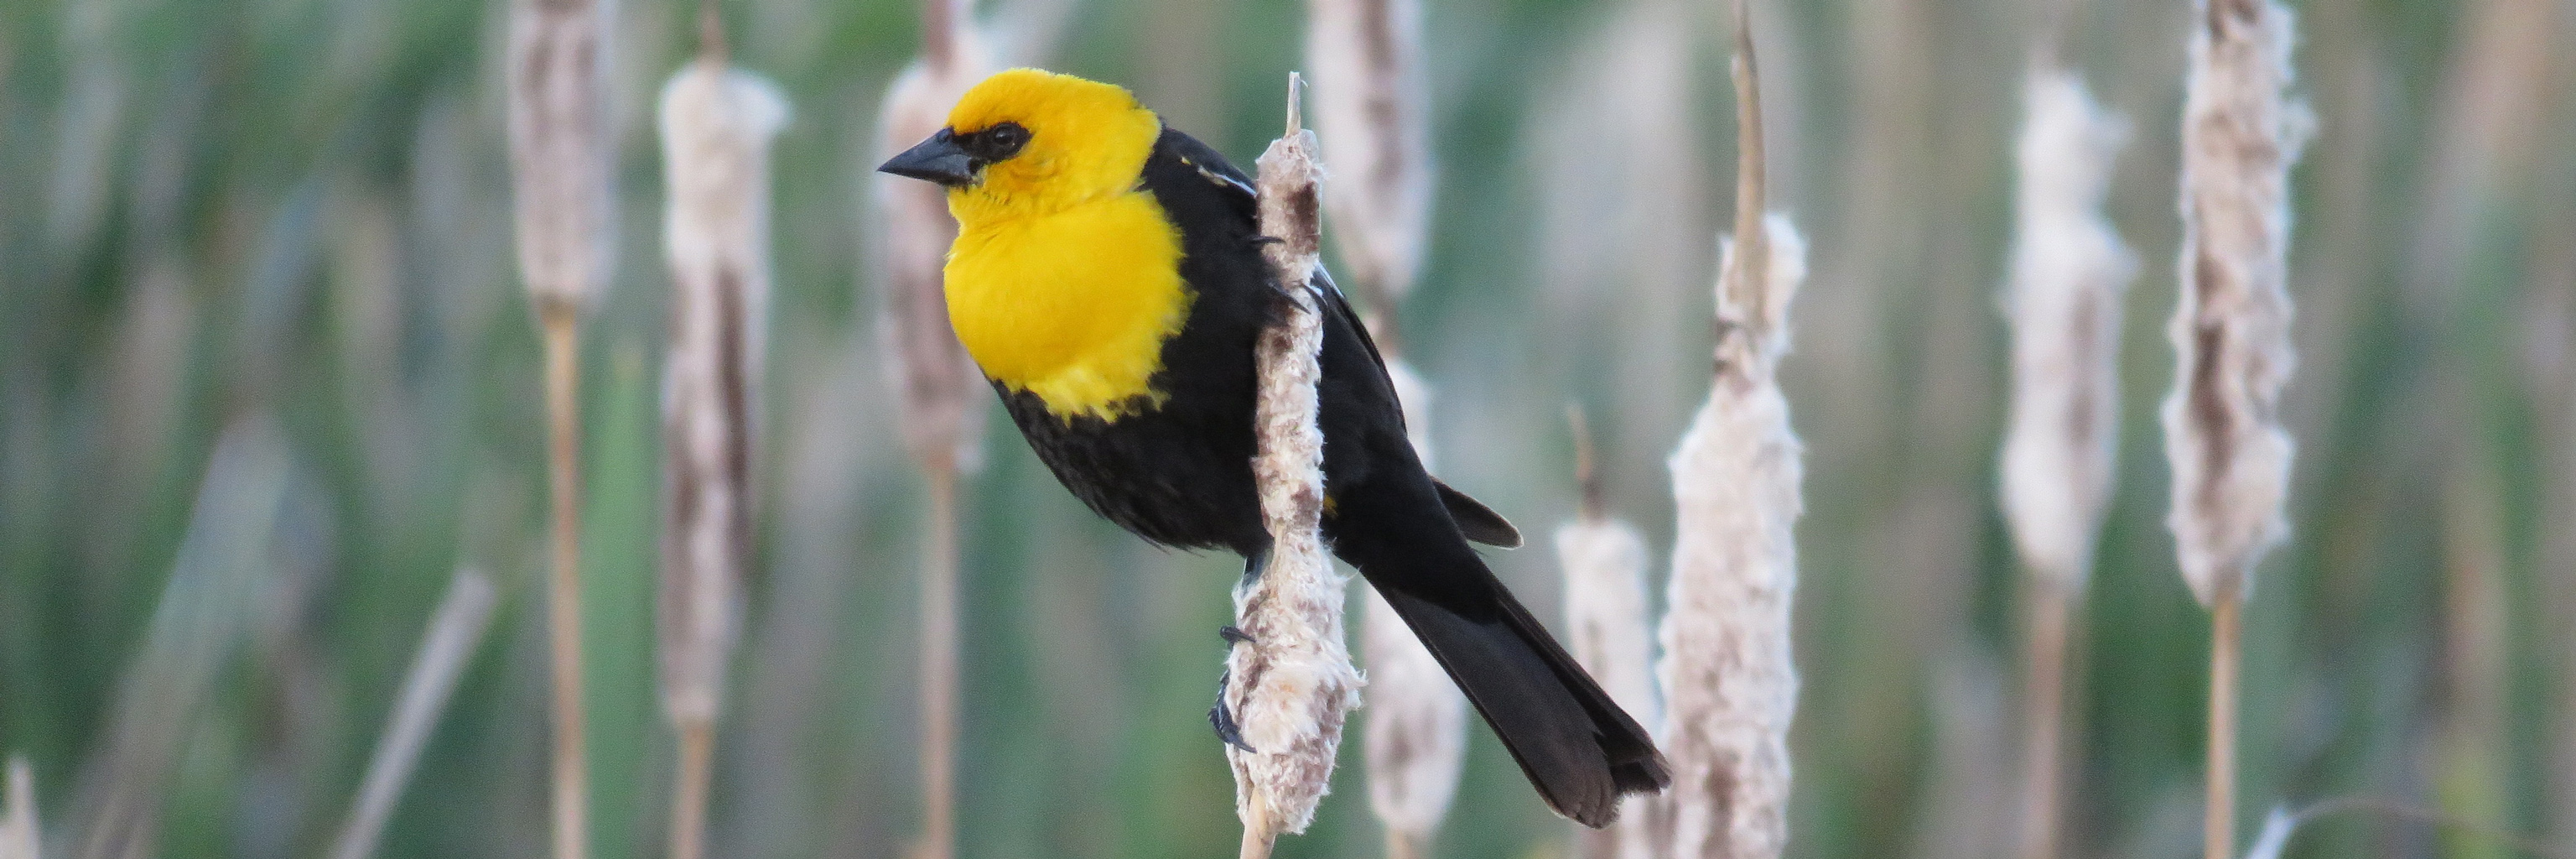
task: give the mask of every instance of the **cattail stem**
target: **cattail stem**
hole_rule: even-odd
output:
[[[577,311],[568,305],[546,306],[541,319],[544,334],[552,507],[554,524],[548,609],[553,695],[552,793],[554,818],[553,841],[556,859],[582,859],[587,856],[587,817],[588,805],[584,707],[579,532],[580,517],[578,380],[579,352]]]
[[[2236,738],[2238,715],[2239,666],[2242,652],[2241,593],[2229,591],[2220,593],[2210,608],[2212,624],[2207,753],[2207,803],[2205,821],[2205,859],[2232,859],[2235,824]]]
[[[2024,694],[2023,802],[2019,854],[2024,859],[2053,859],[2057,853],[2066,670],[2070,632],[2071,594],[2053,582],[2035,582],[2027,601],[2026,656]]]
[[[924,859],[945,859],[955,854],[955,751],[959,676],[957,600],[958,596],[957,473],[953,464],[935,463],[925,469],[930,501],[929,521],[925,528],[922,589],[920,596],[923,748],[920,753],[923,825],[918,855]]]
[[[712,772],[712,754],[714,726],[711,720],[692,720],[678,726],[679,758],[675,781],[668,855],[674,859],[699,859],[704,854],[706,809]]]

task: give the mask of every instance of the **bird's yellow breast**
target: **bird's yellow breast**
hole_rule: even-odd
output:
[[[1159,405],[1163,394],[1150,386],[1161,365],[1161,347],[1186,321],[1192,297],[1178,273],[1182,238],[1150,193],[1131,189],[1054,211],[1009,217],[965,217],[944,273],[950,317],[959,338],[988,376],[1013,390],[1034,393],[1059,419],[1087,415],[1109,420]]]

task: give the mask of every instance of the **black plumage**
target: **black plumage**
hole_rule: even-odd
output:
[[[1408,442],[1400,406],[1376,348],[1344,298],[1319,270],[1315,284],[1325,316],[1319,420],[1325,437],[1326,535],[1336,555],[1359,569],[1420,637],[1503,741],[1550,807],[1592,827],[1614,820],[1620,794],[1661,789],[1669,780],[1663,760],[1637,722],[1621,710],[1486,568],[1468,540],[1516,546],[1520,537],[1503,518],[1429,476]],[[1161,367],[1150,384],[1159,397],[1135,403],[1114,421],[1088,415],[1058,417],[1034,394],[996,385],[1011,416],[1040,458],[1069,490],[1100,515],[1155,543],[1186,548],[1225,548],[1255,559],[1268,550],[1252,476],[1255,338],[1274,316],[1279,287],[1259,252],[1253,192],[1248,178],[1200,141],[1165,127],[1138,179],[1181,231],[1180,274],[1193,295],[1185,325],[1161,346]]]

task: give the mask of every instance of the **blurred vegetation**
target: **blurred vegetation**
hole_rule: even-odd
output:
[[[423,625],[458,565],[491,570],[504,602],[387,833],[383,856],[536,855],[544,843],[541,414],[538,347],[511,260],[498,55],[502,4],[310,0],[11,0],[0,9],[0,746],[36,763],[52,855],[77,856],[110,785],[155,770],[159,855],[314,856],[336,831]],[[2289,414],[2300,445],[2292,543],[2262,569],[2250,608],[2243,794],[2250,808],[2360,792],[2399,798],[2505,830],[2576,838],[2576,283],[2576,14],[2555,0],[2306,0],[2297,62],[2320,129],[2300,170],[2292,273],[2302,357]],[[2022,0],[1759,2],[1778,204],[1810,231],[1814,266],[1785,373],[1808,446],[1795,856],[1999,856],[2008,832],[2016,568],[1991,499],[2006,351],[1996,296],[2006,248],[2020,69],[2045,4]],[[1434,384],[1445,476],[1541,533],[1574,505],[1563,404],[1584,401],[1600,427],[1613,507],[1670,543],[1663,456],[1706,385],[1711,253],[1733,174],[1720,7],[1680,0],[1431,0],[1427,25],[1441,179],[1428,272],[1405,317],[1408,352]],[[719,740],[712,852],[759,857],[894,856],[913,827],[911,580],[920,489],[901,450],[875,324],[866,194],[876,96],[911,54],[915,7],[900,0],[727,2],[736,62],[779,79],[799,112],[777,149],[777,274],[763,542],[734,702]],[[1235,840],[1228,774],[1205,724],[1233,560],[1153,551],[1091,517],[1003,429],[967,490],[963,856],[1218,856]],[[2122,480],[2083,621],[2073,853],[2168,858],[2195,849],[2206,621],[2174,572],[2155,404],[2170,379],[2174,149],[2186,1],[2090,3],[2066,18],[2068,55],[2135,128],[2113,187],[2114,220],[2148,263],[2127,304]],[[657,855],[672,751],[649,688],[663,266],[647,98],[692,45],[694,4],[626,3],[619,26],[623,263],[587,334],[587,625],[598,856]],[[1174,122],[1246,160],[1275,131],[1279,78],[1298,61],[1299,3],[1067,0],[1078,4],[1045,63],[1133,87]],[[1480,728],[1442,856],[1557,856],[1566,835]],[[2293,856],[2485,856],[2488,842],[2351,816],[2318,824]],[[1374,856],[1378,841],[1354,762],[1310,835],[1282,842],[1281,856]],[[1540,616],[1556,616],[1555,571],[1545,548],[1495,558]],[[134,763],[119,700],[145,700],[168,721],[167,761]],[[245,539],[266,547],[265,564],[191,556]],[[244,462],[212,468],[226,427],[240,427]],[[132,678],[196,669],[198,685]]]

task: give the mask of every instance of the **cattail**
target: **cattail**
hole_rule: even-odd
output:
[[[1314,74],[1319,141],[1355,181],[1335,182],[1321,189],[1348,279],[1365,310],[1364,320],[1381,349],[1417,454],[1426,469],[1434,467],[1428,432],[1431,389],[1403,358],[1395,311],[1413,284],[1424,244],[1430,186],[1419,55],[1420,5],[1412,0],[1312,0],[1308,5],[1307,61]],[[1366,706],[1364,737],[1372,808],[1386,828],[1389,857],[1423,856],[1453,798],[1464,762],[1466,701],[1413,631],[1373,589],[1365,588],[1361,656],[1371,675],[1391,679]]]
[[[2234,738],[2241,607],[2255,563],[2283,537],[2292,441],[2277,418],[2280,395],[2292,370],[2291,306],[2285,280],[2289,233],[2288,174],[2309,124],[2303,106],[2290,99],[2292,23],[2289,11],[2271,0],[2198,0],[2188,47],[2189,69],[2182,126],[2180,297],[2168,331],[2179,357],[2175,387],[2161,407],[2167,454],[2174,476],[2170,521],[2184,579],[2213,617],[2205,854],[2211,859],[2230,856],[2234,839]]]
[[[755,485],[769,305],[769,144],[788,119],[788,106],[771,84],[754,74],[726,66],[711,24],[706,55],[675,74],[663,88],[658,109],[666,175],[665,243],[673,278],[663,408],[665,454],[660,592],[657,619],[662,703],[680,738],[680,761],[672,806],[671,855],[681,859],[701,856],[714,727],[723,699],[728,658],[738,633],[742,580],[753,564]]]
[[[945,859],[955,853],[954,775],[958,690],[958,474],[977,465],[987,393],[984,378],[958,339],[948,318],[943,269],[957,230],[942,187],[879,174],[875,181],[875,198],[884,232],[879,271],[886,291],[878,328],[900,391],[901,427],[907,445],[923,472],[929,492],[929,517],[924,526],[920,600],[921,748],[922,830],[913,854],[922,859]],[[922,54],[889,88],[879,120],[879,160],[905,149],[943,128],[956,100],[991,71],[991,62],[964,0],[922,0]]]
[[[1573,411],[1577,477],[1584,496],[1577,520],[1559,527],[1555,537],[1564,577],[1569,651],[1622,709],[1638,718],[1650,734],[1662,734],[1653,667],[1652,619],[1648,593],[1646,544],[1632,526],[1607,515],[1586,425],[1580,411]],[[1617,824],[1603,831],[1576,827],[1580,859],[1655,859],[1665,854],[1662,833],[1669,824],[1662,796],[1624,797]]]
[[[1388,332],[1395,306],[1411,291],[1422,254],[1431,187],[1419,42],[1421,12],[1418,0],[1308,0],[1307,61],[1314,79],[1319,139],[1344,178],[1324,188],[1324,202],[1334,223],[1334,237],[1350,281],[1356,284],[1372,315],[1372,331]]]
[[[1240,856],[1267,858],[1277,834],[1303,832],[1327,789],[1346,713],[1357,704],[1361,679],[1350,661],[1342,631],[1344,580],[1333,568],[1321,542],[1323,436],[1316,420],[1322,326],[1312,287],[1320,238],[1317,187],[1321,179],[1314,136],[1302,128],[1298,107],[1300,79],[1291,73],[1286,133],[1258,159],[1259,224],[1265,237],[1264,255],[1284,285],[1279,317],[1256,341],[1255,480],[1272,545],[1264,571],[1235,590],[1237,625],[1249,639],[1234,645],[1227,660],[1223,706],[1234,715],[1244,745],[1227,747],[1245,829]]]
[[[33,769],[23,756],[11,755],[7,764],[5,806],[0,808],[0,859],[40,859],[41,833],[38,820],[34,787]]]
[[[2095,104],[2078,74],[2038,62],[2025,81],[2026,117],[2018,148],[2017,235],[2006,308],[2013,328],[2014,395],[2001,460],[2003,506],[2032,585],[2029,608],[2021,857],[2047,859],[2056,855],[2064,673],[2071,615],[2089,574],[2094,545],[2111,493],[2119,407],[2117,367],[2122,297],[2138,266],[2102,211],[2113,159],[2127,134],[2124,121]]]
[[[1462,692],[1407,624],[1372,587],[1363,587],[1362,662],[1379,689],[1365,702],[1363,738],[1371,805],[1386,830],[1388,857],[1427,856],[1431,842],[1456,792],[1465,758],[1467,702]],[[1386,354],[1388,373],[1406,416],[1409,439],[1426,469],[1433,468],[1434,453],[1427,430],[1432,391],[1397,354]]]
[[[508,134],[511,153],[515,231],[521,274],[542,329],[545,350],[553,540],[548,605],[552,699],[552,840],[555,859],[584,859],[588,856],[586,730],[583,706],[579,561],[579,317],[608,281],[612,253],[614,140],[605,105],[609,11],[605,0],[512,0],[506,57]]]
[[[603,0],[512,0],[510,7],[507,122],[512,165],[517,254],[524,282],[540,317],[577,312],[595,302],[608,280],[613,252],[613,129],[609,128],[605,100],[609,9]]]
[[[1794,524],[1801,512],[1802,445],[1790,429],[1787,402],[1775,378],[1776,365],[1788,346],[1786,310],[1805,274],[1804,241],[1785,217],[1765,215],[1758,77],[1745,3],[1736,4],[1737,52],[1733,68],[1738,100],[1739,168],[1736,239],[1722,244],[1716,304],[1720,336],[1713,389],[1669,461],[1676,494],[1677,533],[1667,611],[1659,632],[1664,655],[1659,671],[1666,703],[1666,749],[1674,768],[1672,856],[1772,859],[1785,847],[1790,776],[1787,737],[1795,709],[1798,680],[1791,654],[1791,606],[1795,583]]]
[[[336,859],[366,859],[374,854],[378,840],[449,697],[480,641],[498,594],[484,574],[469,568],[458,571],[447,593],[434,611],[368,766],[359,795],[330,855]]]

